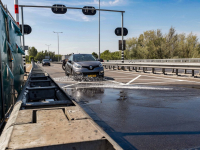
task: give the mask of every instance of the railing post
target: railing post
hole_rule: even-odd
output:
[[[131,66],[129,66],[129,71],[131,71]]]
[[[194,70],[192,70],[192,76],[194,76]]]
[[[172,69],[172,73],[174,73],[174,69]]]
[[[178,77],[178,69],[176,69],[176,74]]]
[[[187,74],[187,69],[185,69],[185,74]]]
[[[135,67],[135,71],[137,72],[137,67]]]
[[[145,74],[146,71],[146,67],[143,67],[143,71]]]
[[[165,76],[165,68],[162,68],[162,71]]]
[[[152,72],[154,75],[155,72],[155,68],[152,68]]]

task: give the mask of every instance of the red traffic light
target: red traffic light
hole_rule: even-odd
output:
[[[95,15],[96,13],[95,7],[89,6],[84,6],[82,10],[83,14],[88,15]],[[88,10],[90,9],[95,9],[93,10]]]
[[[118,36],[122,36],[121,28],[122,29],[121,27],[119,27],[115,29],[115,34]],[[125,28],[123,28],[123,32],[123,36],[126,36],[128,34],[128,30]]]
[[[53,13],[58,14],[65,14],[67,12],[67,8],[65,8],[66,6],[65,5],[55,4],[54,3],[53,7],[64,7],[62,8],[51,8]]]

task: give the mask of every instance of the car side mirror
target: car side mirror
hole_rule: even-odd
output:
[[[100,59],[95,59],[98,61],[100,61]]]
[[[67,61],[70,63],[72,63],[72,61],[70,60]]]

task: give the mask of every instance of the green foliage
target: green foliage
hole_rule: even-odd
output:
[[[28,51],[29,56],[34,56],[34,58],[37,54],[37,49],[34,47],[30,47]]]
[[[91,54],[96,58],[98,58],[98,54],[94,52]]]
[[[33,61],[31,60],[35,61],[34,58],[34,56],[29,56],[29,62]]]
[[[121,52],[120,51],[112,52],[108,51],[110,50],[106,50],[102,53],[101,54],[101,59],[106,60],[117,60],[121,59]]]
[[[49,51],[49,53],[46,49],[45,51],[38,52],[35,58],[35,60],[39,61],[43,61],[41,60],[45,59],[45,56],[49,56],[50,58],[51,59],[53,60],[51,61],[58,61],[58,56],[60,61],[62,56],[63,55],[55,55],[55,52],[53,52]]]
[[[197,36],[192,33],[186,36],[184,33],[180,34],[176,33],[176,32],[175,28],[171,27],[168,33],[164,35],[162,34],[161,30],[152,30],[146,31],[137,38],[138,37],[135,37],[127,39],[126,44],[126,50],[124,51],[124,55],[125,59],[154,59],[175,58],[199,58],[200,56],[200,44],[198,40]],[[120,59],[121,59],[121,56],[120,52],[122,51],[110,52],[109,50],[105,50],[101,55],[101,58],[105,60]]]
[[[27,54],[25,57],[25,61],[27,62],[31,62],[29,60],[29,56]]]

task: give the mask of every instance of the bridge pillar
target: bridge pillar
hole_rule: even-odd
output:
[[[178,69],[176,69],[176,74],[178,77]]]
[[[194,70],[192,70],[192,76],[194,76]]]
[[[155,68],[152,68],[152,72],[154,75],[155,72]]]

